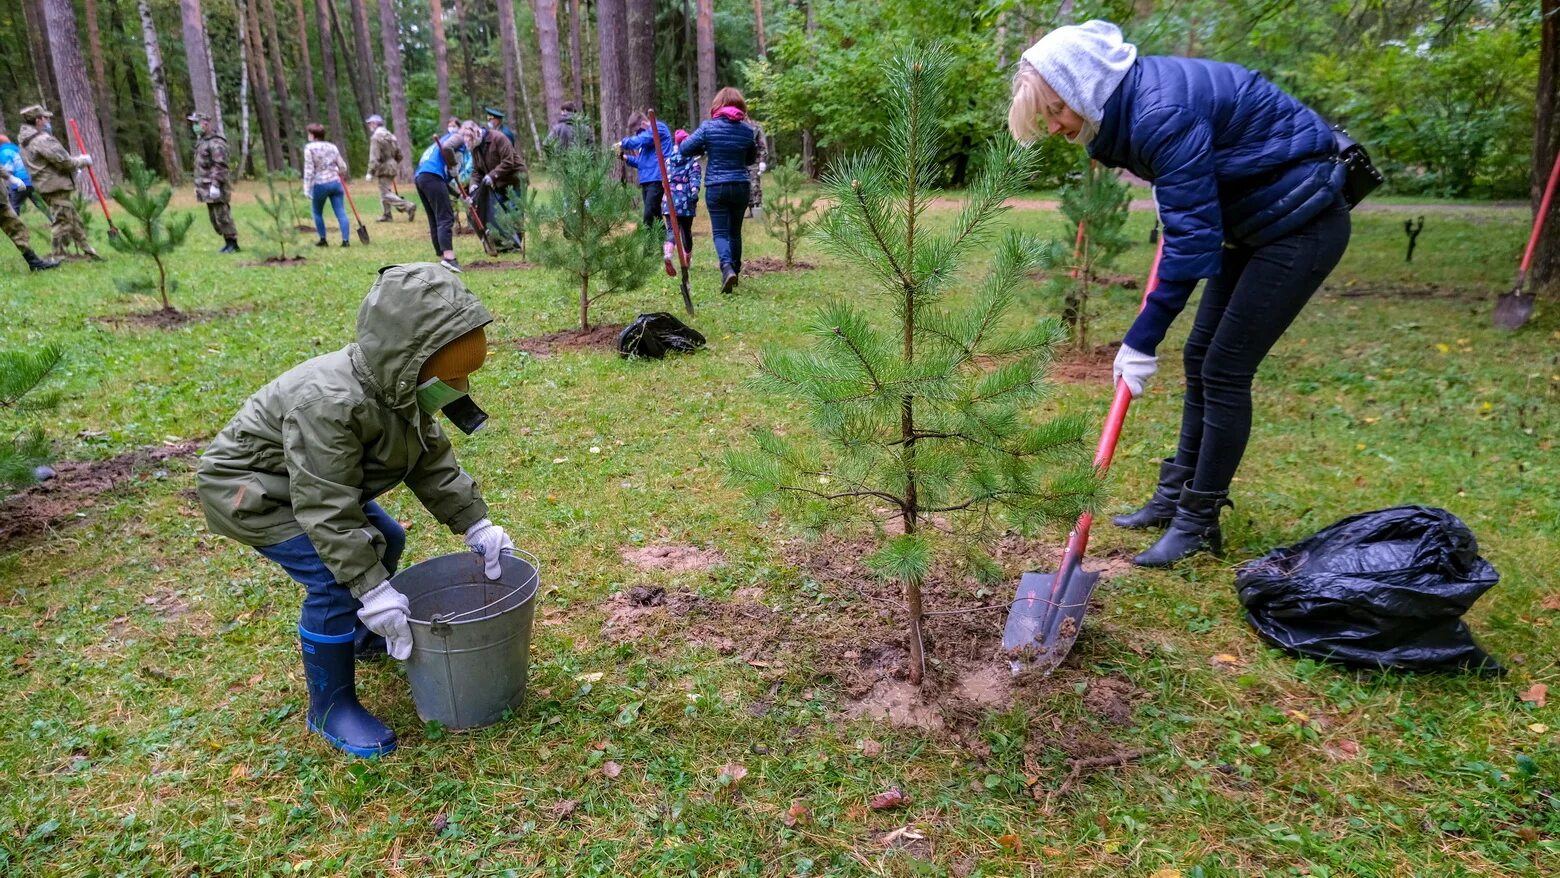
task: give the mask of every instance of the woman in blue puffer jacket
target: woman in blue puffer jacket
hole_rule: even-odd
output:
[[[717,92],[711,107],[711,118],[703,124],[678,147],[678,152],[685,157],[707,154],[704,183],[714,246],[719,259],[722,276],[722,293],[730,293],[737,286],[742,265],[742,221],[747,210],[750,191],[748,165],[756,163],[758,154],[757,131],[746,119],[746,102],[741,92],[734,87],[726,87]]]
[[[663,187],[655,137],[651,130],[648,117],[642,113],[636,113],[629,119],[629,129],[636,132],[613,145],[619,151],[624,162],[637,169],[637,179],[641,189],[643,204],[643,222],[647,228],[664,221],[662,213]],[[672,132],[664,122],[656,122],[662,154],[669,157],[673,147]]]
[[[1187,381],[1177,454],[1162,463],[1158,488],[1145,507],[1114,520],[1119,527],[1168,529],[1155,545],[1132,560],[1140,566],[1167,566],[1198,551],[1221,549],[1219,514],[1249,439],[1252,418],[1251,385],[1259,364],[1340,260],[1350,238],[1350,216],[1342,192],[1344,174],[1332,129],[1317,113],[1252,71],[1233,64],[1174,57],[1140,56],[1113,23],[1094,21],[1053,30],[1022,55],[1009,114],[1009,130],[1023,143],[1037,138],[1042,120],[1047,132],[1086,145],[1090,157],[1110,167],[1124,168],[1152,183],[1165,231],[1158,284],[1124,338],[1113,372],[1137,396],[1157,366],[1156,348],[1202,278],[1208,280],[1183,353]]]

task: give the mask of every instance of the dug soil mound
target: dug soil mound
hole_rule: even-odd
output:
[[[102,316],[91,319],[95,322],[118,328],[144,328],[167,329],[229,317],[252,310],[252,306],[235,306],[221,309],[204,309],[184,311],[173,309],[157,309],[152,311]]]
[[[80,520],[84,512],[97,506],[104,497],[111,495],[124,485],[165,471],[164,466],[169,460],[193,457],[201,445],[194,441],[140,449],[102,461],[68,461],[55,464],[56,476],[14,495],[0,504],[0,549],[4,549]]]
[[[462,266],[463,270],[468,271],[524,270],[535,268],[534,264],[524,260],[482,260],[480,261],[470,262]]]
[[[576,350],[615,350],[618,336],[624,328],[623,324],[596,325],[588,330],[572,329],[521,339],[514,343],[519,349],[535,356],[549,356],[560,352]]]
[[[626,562],[642,569],[663,570],[676,573],[707,570],[723,565],[726,559],[717,549],[701,549],[693,545],[669,544],[643,547],[621,547],[618,552]]]
[[[794,260],[790,268],[786,267],[783,259],[771,257],[761,257],[743,262],[742,271],[743,276],[755,276],[767,273],[810,270],[817,267],[814,263],[801,260]]]
[[[1081,350],[1070,346],[1057,351],[1057,356],[1051,367],[1050,375],[1053,381],[1072,384],[1111,384],[1114,360],[1119,350],[1119,342],[1112,342]]]
[[[253,260],[241,263],[242,267],[259,267],[274,268],[297,267],[307,264],[308,260],[305,256],[280,257],[274,256],[257,260]]]
[[[657,644],[706,646],[724,655],[740,654],[754,666],[768,667],[775,642],[775,633],[781,626],[780,615],[760,602],[761,592],[744,590],[723,601],[685,590],[668,591],[660,586],[635,586],[613,594],[606,602],[602,636],[613,643],[635,643],[652,648]]]

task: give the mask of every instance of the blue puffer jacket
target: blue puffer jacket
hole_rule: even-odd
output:
[[[637,155],[625,157],[626,162],[637,168],[639,184],[660,182],[662,178],[660,172],[652,133],[647,127],[644,131],[624,139],[620,145],[622,151],[631,153],[637,151]],[[670,156],[673,146],[672,134],[666,123],[657,121],[663,155]]]
[[[1159,286],[1124,341],[1128,346],[1151,354],[1199,280],[1219,273],[1224,243],[1258,247],[1299,229],[1334,202],[1342,188],[1344,169],[1337,161],[1333,131],[1318,114],[1253,71],[1233,64],[1175,57],[1142,56],[1135,63],[1105,107],[1098,131],[1087,147],[1091,157],[1110,167],[1124,168],[1153,183],[1165,234]]]
[[[749,182],[747,167],[757,161],[758,150],[756,129],[747,122],[717,116],[706,121],[677,148],[683,156],[708,155],[704,181],[706,187],[723,183]]]

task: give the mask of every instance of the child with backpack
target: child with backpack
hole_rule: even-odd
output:
[[[692,247],[692,230],[697,211],[698,198],[702,181],[702,168],[698,157],[686,157],[674,151],[668,159],[668,180],[671,191],[672,205],[662,204],[662,217],[667,217],[674,208],[676,219],[675,227],[668,219],[666,238],[663,248],[665,270],[669,276],[675,276],[677,272],[673,262],[676,252],[674,235],[680,230],[684,250],[691,255]],[[680,146],[689,135],[685,129],[678,129],[674,135],[674,143]]]

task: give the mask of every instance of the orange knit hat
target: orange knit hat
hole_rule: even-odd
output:
[[[458,390],[468,390],[467,376],[484,365],[487,349],[484,328],[478,327],[450,342],[430,355],[421,368],[418,380],[419,384],[436,377]]]

